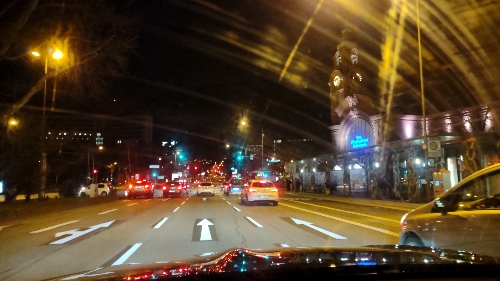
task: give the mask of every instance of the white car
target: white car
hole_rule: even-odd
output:
[[[277,207],[279,198],[278,190],[271,181],[267,180],[252,180],[247,183],[249,184],[244,186],[241,192],[241,203],[249,205],[259,203],[271,203]]]
[[[94,184],[90,184],[90,186],[86,187],[81,187],[78,194],[81,197],[89,197],[102,196],[106,196],[110,194],[111,189],[109,184],[105,183],[98,183]]]
[[[197,196],[205,195],[209,195],[214,196],[215,194],[215,188],[213,183],[211,182],[201,182],[198,184],[197,191]]]
[[[475,173],[466,178],[431,202],[411,211],[403,216],[401,220],[400,238],[400,244],[436,247],[446,249],[458,250],[487,255],[500,256],[500,164],[496,164]]]

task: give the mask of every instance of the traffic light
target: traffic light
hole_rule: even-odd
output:
[[[237,158],[237,160],[242,160],[243,158],[243,156],[242,155],[238,155]]]
[[[193,168],[196,170],[199,168],[196,166]]]
[[[93,171],[95,175],[97,173],[97,169],[95,169]]]
[[[152,173],[152,176],[155,177],[157,176],[157,172],[156,171]]]

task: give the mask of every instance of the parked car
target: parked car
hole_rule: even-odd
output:
[[[241,192],[241,203],[248,205],[260,203],[267,203],[267,204],[271,203],[277,207],[279,198],[278,190],[270,180],[252,180],[248,182],[248,185],[243,188]]]
[[[163,185],[163,197],[170,197],[175,196],[182,197],[183,194],[185,190],[185,186],[182,183],[178,182],[169,182]]]
[[[108,196],[113,188],[108,184],[106,183],[94,183],[96,184],[91,184],[88,186],[82,186],[77,194],[81,197],[87,197],[104,196]]]
[[[211,182],[200,182],[200,183],[197,188],[197,196],[204,195],[209,195],[214,196],[215,194],[215,188],[213,183]]]
[[[500,256],[500,163],[481,170],[469,176],[429,203],[409,212],[402,217],[399,239],[401,244],[420,246],[427,246],[458,250],[496,256]]]
[[[150,182],[146,180],[140,180],[129,183],[127,190],[125,191],[125,195],[130,199],[140,197],[153,198],[154,192],[154,185]]]

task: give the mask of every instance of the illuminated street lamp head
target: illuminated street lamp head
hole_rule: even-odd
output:
[[[16,119],[12,118],[9,120],[9,125],[12,126],[16,126],[18,125],[18,121]]]
[[[103,150],[103,146],[99,146],[98,148],[99,150]]]
[[[38,52],[34,51],[32,52],[31,53],[31,54],[37,57],[41,56],[40,55]]]
[[[63,53],[59,50],[56,50],[52,55],[53,58],[58,60],[62,58],[63,57]]]
[[[244,121],[241,122],[242,125],[246,125],[246,122]]]

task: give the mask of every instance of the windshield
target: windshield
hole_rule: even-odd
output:
[[[99,0],[5,0],[0,5],[0,199],[0,280],[43,280],[110,267],[113,273],[116,266],[167,265],[236,248],[264,250],[309,247],[356,247],[387,244],[432,247],[500,256],[500,177],[500,94],[499,1],[413,0],[251,0],[229,1],[201,0]]]
[[[274,185],[270,182],[252,182],[251,187],[274,187]]]

